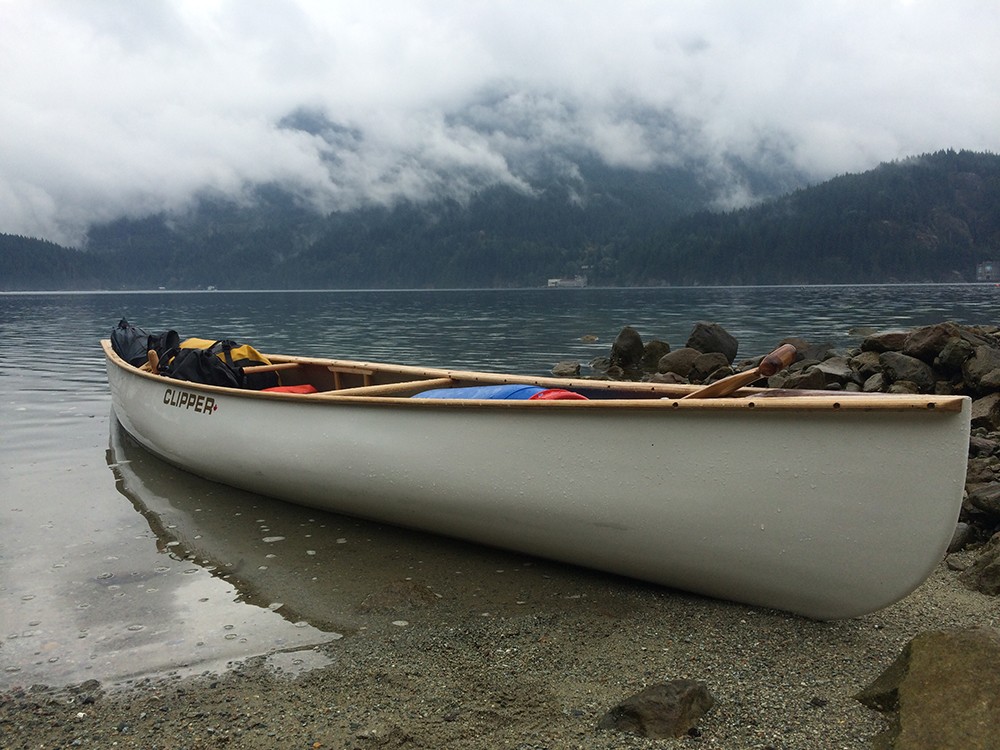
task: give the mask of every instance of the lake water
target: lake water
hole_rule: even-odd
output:
[[[859,329],[899,328],[949,320],[974,324],[997,324],[1000,288],[988,284],[847,287],[316,292],[70,293],[0,294],[0,688],[37,683],[63,685],[94,678],[113,683],[165,672],[188,673],[223,667],[228,661],[271,652],[278,667],[309,666],[310,645],[364,633],[371,636],[405,626],[389,612],[363,604],[399,581],[418,580],[448,594],[454,611],[492,613],[574,597],[585,584],[619,585],[588,571],[292,506],[201,480],[165,465],[128,440],[113,419],[99,343],[122,317],[149,330],[177,329],[183,337],[234,338],[268,351],[414,364],[546,374],[556,361],[605,355],[622,325],[632,325],[644,336],[682,347],[695,321],[717,321],[739,339],[741,358],[764,354],[788,335],[845,347],[860,342]]]

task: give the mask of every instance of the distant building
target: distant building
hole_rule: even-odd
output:
[[[572,277],[556,278],[552,278],[548,279],[547,288],[582,288],[587,286],[587,276],[577,275]]]
[[[996,261],[987,261],[977,265],[976,274],[977,281],[1000,281],[1000,262]]]

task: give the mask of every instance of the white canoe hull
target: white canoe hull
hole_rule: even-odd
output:
[[[270,395],[184,383],[137,371],[108,352],[108,372],[115,413],[129,434],[160,457],[205,478],[305,505],[429,531],[622,574],[709,596],[790,611],[821,620],[868,614],[904,597],[924,580],[940,560],[955,529],[965,480],[970,414],[969,399],[951,399],[948,408],[919,408],[901,400],[896,408],[835,408],[832,398],[803,398],[799,409],[789,399],[761,400],[750,409],[747,400],[685,401],[683,409],[661,400],[590,402],[474,402]]]

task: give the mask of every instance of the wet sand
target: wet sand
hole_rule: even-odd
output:
[[[0,746],[7,748],[71,747],[166,748],[375,748],[639,748],[687,746],[729,748],[866,748],[885,720],[851,698],[887,666],[907,641],[922,630],[953,626],[998,625],[1000,606],[996,600],[964,589],[943,562],[922,587],[899,603],[866,617],[827,623],[705,598],[592,572],[528,562],[516,569],[496,573],[503,593],[488,592],[495,611],[480,611],[476,589],[431,587],[418,575],[390,583],[357,603],[358,629],[344,638],[313,647],[236,663],[220,673],[142,679],[114,687],[93,682],[64,689],[29,687],[9,691],[0,701]],[[675,678],[701,679],[718,701],[691,738],[655,741],[595,729],[603,713],[617,702],[651,684]]]

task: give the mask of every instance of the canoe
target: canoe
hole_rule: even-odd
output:
[[[266,354],[285,385],[312,385],[317,393],[259,391],[182,382],[127,364],[103,341],[114,414],[128,433],[158,457],[204,478],[307,506],[428,531],[637,578],[707,596],[787,611],[822,621],[859,616],[895,603],[918,587],[942,559],[957,523],[965,481],[971,406],[968,397],[775,391],[743,387],[722,398],[693,386],[527,376]],[[584,398],[526,399],[482,397],[513,385],[568,392]]]

